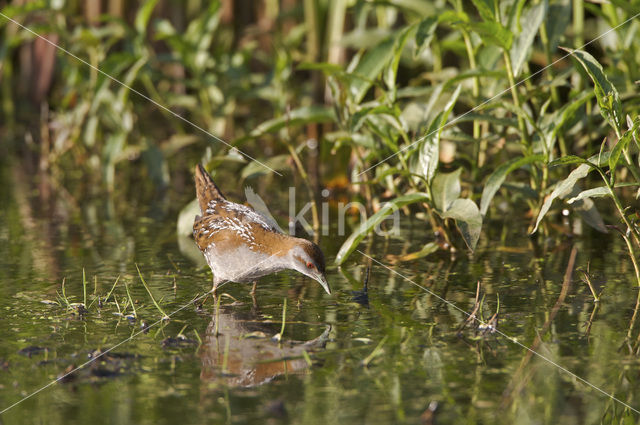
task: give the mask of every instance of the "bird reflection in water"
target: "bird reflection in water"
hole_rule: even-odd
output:
[[[331,329],[329,325],[321,335],[311,341],[276,341],[270,337],[279,331],[280,324],[272,322],[267,323],[259,321],[257,316],[247,312],[240,312],[227,306],[220,306],[219,314],[214,313],[212,319],[207,328],[206,335],[199,353],[202,362],[201,381],[214,381],[223,377],[227,384],[234,387],[253,387],[269,382],[281,375],[299,373],[310,367],[302,352],[310,353],[324,349]],[[218,323],[216,336],[216,318]]]

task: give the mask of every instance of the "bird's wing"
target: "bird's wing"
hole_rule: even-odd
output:
[[[267,231],[283,234],[283,233],[279,226],[270,219],[249,207],[224,200],[211,200],[205,212],[205,217],[213,216],[214,217],[227,217],[239,220],[241,222],[246,226],[258,225]]]
[[[258,250],[263,249],[262,245],[256,240],[256,235],[261,232],[272,231],[265,229],[261,223],[255,221],[247,222],[238,217],[230,215],[222,216],[207,215],[197,219],[194,223],[194,228],[193,232],[194,238],[200,249],[203,251],[213,244],[219,248],[230,249],[243,244],[251,249]]]

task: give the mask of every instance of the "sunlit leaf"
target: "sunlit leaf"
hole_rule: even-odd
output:
[[[562,49],[570,53],[581,64],[586,72],[592,80],[594,84],[594,89],[600,110],[602,115],[616,131],[621,132],[622,130],[623,117],[620,99],[618,92],[614,85],[610,82],[599,62],[593,56],[586,52],[581,50]]]
[[[582,191],[577,195],[569,199],[566,203],[571,204],[579,200],[590,198],[597,198],[601,197],[610,196],[610,192],[607,186],[602,186],[590,189]]]
[[[438,16],[438,23],[444,23],[449,24],[453,26],[466,24],[470,21],[469,17],[466,13],[448,9],[441,12]]]
[[[472,200],[459,198],[458,197],[444,213],[440,213],[441,217],[454,219],[459,230],[466,244],[470,250],[474,250],[480,235],[482,224],[482,216],[477,206]]]
[[[436,116],[427,130],[423,140],[418,144],[419,148],[418,161],[419,166],[417,171],[423,175],[430,185],[437,169],[439,156],[439,143],[441,135],[447,120],[456,102],[462,86],[458,86],[445,106],[444,110]]]
[[[365,53],[352,71],[353,74],[365,77],[367,80],[359,79],[355,79],[351,84],[349,88],[355,103],[360,103],[372,84],[370,81],[376,80],[382,71],[392,58],[394,52],[395,40],[394,36],[387,39]]]
[[[633,137],[634,132],[636,132],[640,126],[640,117],[636,117],[630,129],[627,130],[613,148],[610,155],[609,160],[609,165],[610,169],[611,179],[615,180],[615,171],[621,155],[627,148]]]
[[[576,199],[572,204],[572,208],[581,216],[582,220],[595,229],[603,233],[609,233],[600,214],[592,199],[586,197],[581,199]],[[569,196],[576,197],[581,193],[581,188],[578,182],[574,186]]]
[[[436,209],[441,212],[447,211],[451,205],[459,196],[461,191],[460,176],[463,168],[459,168],[455,171],[450,173],[438,173],[434,178],[431,185],[431,191]]]
[[[582,111],[583,105],[595,95],[590,91],[585,91],[571,101],[552,113],[548,113],[541,117],[539,127],[544,135],[547,148],[550,152],[554,147],[558,132],[564,128],[568,129],[567,125],[570,125],[580,118],[579,111]]]
[[[382,222],[388,215],[404,206],[420,202],[426,202],[429,198],[427,193],[415,193],[398,197],[387,203],[377,212],[363,223],[361,223],[358,227],[346,240],[341,247],[334,262],[339,265],[342,264],[357,247],[360,242],[373,230],[375,226]]]
[[[331,122],[335,120],[335,113],[333,108],[316,105],[306,106],[291,110],[288,114],[263,122],[250,132],[250,137],[257,137],[267,133],[276,131],[286,126],[296,126],[312,122],[316,123],[325,122]]]
[[[429,185],[435,175],[437,169],[439,157],[439,143],[438,128],[440,124],[443,113],[441,112],[432,122],[426,131],[425,139],[419,144],[419,148],[417,166],[415,170],[417,174],[423,175]]]
[[[415,48],[414,57],[418,57],[428,48],[436,29],[438,21],[438,17],[429,17],[422,20],[418,25],[415,36],[415,41],[416,45]]]
[[[433,253],[437,252],[440,248],[437,242],[429,242],[423,246],[423,248],[418,251],[403,255],[393,256],[387,256],[395,262],[411,261],[425,257]]]
[[[471,29],[480,35],[484,42],[489,42],[490,44],[494,44],[508,51],[511,47],[513,42],[513,35],[510,30],[506,28],[498,22],[492,21],[493,22],[485,21],[487,22],[473,23],[470,24]]]
[[[560,158],[558,158],[549,163],[549,167],[564,165],[583,164],[592,167],[596,167],[595,163],[578,156],[574,155],[567,155]]]
[[[607,186],[602,186],[590,189],[582,191],[575,196],[569,199],[567,203],[571,204],[579,200],[589,198],[598,198],[608,196],[612,195],[611,194]],[[628,187],[636,187],[640,186],[640,183],[621,183],[615,185],[615,188]]]
[[[556,164],[570,164],[581,163],[578,167],[570,173],[568,177],[558,183],[554,190],[545,200],[541,208],[537,218],[535,227],[531,233],[535,233],[542,219],[546,215],[555,199],[560,198],[564,198],[571,193],[577,181],[585,177],[596,167],[608,162],[610,153],[606,152],[601,155],[593,155],[588,161],[578,157],[573,157],[566,159],[561,158],[555,161]]]
[[[495,21],[494,9],[494,5],[493,0],[472,0],[473,5],[476,7],[481,18],[485,21]]]
[[[268,169],[279,171],[287,169],[290,167],[288,161],[290,157],[286,154],[283,155],[277,155],[261,161],[261,163],[254,161],[249,162],[241,171],[241,177],[243,180],[257,175],[266,174],[270,174],[272,171]]]
[[[349,127],[353,133],[358,132],[364,123],[367,118],[373,115],[381,114],[387,114],[395,116],[395,110],[390,107],[386,105],[375,104],[370,106],[362,106],[350,117],[349,122]]]
[[[571,6],[572,8],[571,0],[556,0],[549,5],[549,11],[545,21],[549,42],[549,49],[552,51],[556,51],[559,41],[564,34],[571,20]]]
[[[612,4],[626,11],[628,14],[633,15],[640,13],[640,2],[636,1],[622,0],[609,0]]]
[[[522,29],[514,41],[510,51],[510,55],[512,63],[514,76],[518,77],[526,60],[536,35],[546,15],[548,7],[548,0],[545,0],[533,6],[523,13],[520,20],[520,24]]]
[[[393,91],[393,98],[395,98],[396,82],[397,72],[401,57],[408,39],[415,33],[417,26],[413,25],[402,30],[396,39],[393,56],[384,74],[384,80],[389,90]]]
[[[188,236],[192,234],[193,230],[193,226],[196,215],[200,214],[200,209],[199,204],[197,198],[195,198],[185,206],[180,212],[178,216],[177,223],[177,227],[176,231],[178,236]]]
[[[544,155],[539,154],[537,155],[532,155],[512,159],[502,164],[490,175],[485,184],[481,198],[480,210],[482,215],[485,215],[492,200],[498,190],[508,175],[515,170],[524,166],[525,165],[544,161],[545,159]]]
[[[136,31],[140,34],[145,34],[147,31],[147,26],[152,13],[155,7],[159,0],[146,0],[142,6],[141,6],[136,15],[134,24]]]

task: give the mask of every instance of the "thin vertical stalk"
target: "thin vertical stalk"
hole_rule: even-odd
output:
[[[584,9],[583,0],[573,0],[573,23],[574,43],[574,48],[579,48],[583,46],[584,42]]]
[[[317,202],[317,198],[314,192],[313,187],[308,174],[305,169],[299,156],[295,149],[288,140],[285,143],[292,157],[308,191],[309,197],[311,204],[311,208],[313,223],[313,229],[316,236],[318,235],[320,227],[320,222]]]
[[[521,109],[521,105],[520,100],[515,81],[511,60],[509,54],[507,50],[503,49],[503,58],[504,60],[511,92],[513,101],[515,106],[519,109]],[[517,117],[518,122],[518,126],[520,130],[522,139],[528,147],[530,143],[529,138],[527,131],[526,124],[523,117],[519,113]]]
[[[307,31],[306,32],[307,36],[306,38],[307,60],[311,61],[315,61],[318,56],[319,38],[319,26],[317,20],[318,13],[316,0],[304,0],[303,4],[304,8],[304,18]]]

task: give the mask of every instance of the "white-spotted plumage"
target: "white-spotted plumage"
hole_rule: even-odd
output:
[[[214,288],[223,281],[245,282],[252,281],[262,276],[286,269],[296,270],[318,281],[329,294],[329,287],[324,276],[325,267],[324,258],[320,249],[310,241],[285,235],[265,217],[249,207],[226,200],[211,178],[201,166],[196,166],[196,189],[202,216],[197,216],[194,222],[193,234],[198,246],[203,253],[214,275]]]

